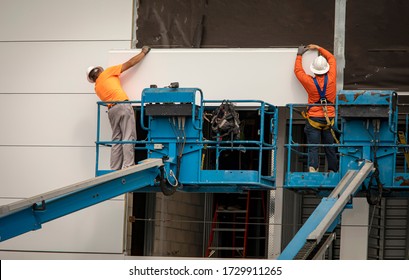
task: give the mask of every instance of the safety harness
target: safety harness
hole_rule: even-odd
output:
[[[328,103],[332,103],[327,101],[326,94],[328,80],[328,76],[329,75],[325,74],[323,88],[321,89],[317,80],[316,77],[313,77],[313,80],[318,92],[320,96],[320,99],[316,102],[313,104],[322,104],[321,108],[322,107],[327,124],[326,122],[326,124],[315,121],[310,119],[308,114],[308,110],[314,105],[309,105],[307,108],[307,112],[306,114],[303,110],[302,115],[302,116],[307,119],[310,125],[317,129],[322,130],[326,130],[330,129],[332,135],[336,143],[339,144],[339,141],[336,136],[335,132],[333,128],[334,123],[334,119],[330,120],[329,116],[328,118],[327,105]]]
[[[236,112],[235,107],[231,102],[227,100],[223,100],[222,104],[217,108],[213,112],[211,118],[211,122],[210,120],[212,131],[217,134],[214,138],[229,136],[232,140],[239,139],[240,133],[240,125],[239,114]]]

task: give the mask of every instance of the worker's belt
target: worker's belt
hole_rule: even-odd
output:
[[[333,128],[334,122],[334,118],[330,119],[326,113],[326,111],[325,110],[325,115],[326,123],[322,123],[311,119],[308,114],[303,111],[302,113],[301,111],[302,116],[308,121],[311,126],[317,129],[322,130],[330,130],[335,142],[339,145],[339,141],[337,137]]]
[[[108,109],[110,109],[119,103],[110,103],[107,105]],[[128,99],[124,100],[122,101],[128,101]]]
[[[310,125],[317,129],[322,130],[326,130],[331,129],[334,123],[334,119],[330,119],[330,123],[324,123],[317,121],[314,120],[308,117],[307,119]]]
[[[314,103],[307,106],[307,111],[311,109],[313,107],[317,107],[317,106],[315,106],[312,104],[333,104],[333,103],[329,101],[325,98],[324,99],[320,99],[320,100]],[[334,106],[334,105],[328,105],[329,106],[335,107]],[[322,106],[318,106],[318,107],[323,107]],[[323,105],[326,106],[327,106],[327,105]]]

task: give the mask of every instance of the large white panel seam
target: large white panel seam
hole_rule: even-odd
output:
[[[54,40],[0,40],[0,43],[49,43],[74,42],[72,43],[79,42],[126,42],[130,42],[130,40],[128,39],[97,39],[93,40],[77,39],[79,40],[71,39],[58,39]]]
[[[106,40],[131,39],[132,26],[133,0],[89,0],[85,1],[81,0],[72,0],[68,1],[60,0],[2,0],[0,3],[0,25],[9,27],[0,29],[0,38],[11,41],[20,40],[78,40],[85,39]]]
[[[73,95],[84,96],[88,95],[95,96],[95,92],[91,92],[75,93],[66,93],[62,92],[52,93],[31,92],[14,92],[12,93],[0,93],[0,96],[10,95],[14,96],[21,95],[39,95],[37,96],[48,95],[56,96]],[[95,106],[97,106],[97,102],[100,100],[95,100]]]
[[[93,85],[88,82],[85,74],[87,68],[91,65],[99,65],[106,67],[106,63],[108,59],[108,51],[113,48],[129,48],[130,41],[63,41],[58,42],[20,42],[0,43],[0,60],[4,66],[0,68],[0,93],[93,93]],[[24,80],[23,82],[19,73],[30,73],[30,75],[24,75]]]
[[[19,145],[9,144],[0,144],[0,147],[22,148],[95,148],[95,145],[35,145],[23,144]]]
[[[0,200],[4,200],[5,203],[0,204],[2,205],[6,205],[10,203],[12,203],[16,201],[21,200],[27,199],[30,197],[6,197],[0,196]],[[113,198],[106,201],[122,201],[124,200],[122,195],[121,194],[120,198]]]

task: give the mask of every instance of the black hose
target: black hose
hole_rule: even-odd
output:
[[[161,167],[160,170],[161,175],[160,178],[160,185],[159,183],[162,192],[165,196],[169,196],[174,194],[176,191],[178,186],[177,185],[175,186],[170,185],[168,181],[165,177],[165,172],[164,167]]]

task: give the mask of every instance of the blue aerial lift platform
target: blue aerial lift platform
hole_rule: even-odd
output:
[[[325,253],[325,248],[334,238],[333,231],[340,222],[342,211],[348,207],[353,207],[351,198],[359,194],[366,195],[368,202],[374,205],[378,203],[383,196],[395,196],[408,195],[409,187],[407,183],[409,176],[407,172],[407,164],[398,166],[397,162],[402,158],[407,159],[407,149],[406,140],[402,141],[402,132],[398,131],[398,108],[397,95],[395,91],[364,90],[360,91],[340,91],[337,95],[336,108],[337,116],[334,128],[340,128],[340,143],[330,145],[338,148],[339,156],[339,172],[305,172],[301,170],[295,170],[293,162],[305,155],[304,150],[313,145],[295,143],[292,138],[292,130],[293,113],[297,111],[297,107],[305,107],[305,105],[290,104],[289,142],[286,146],[288,150],[288,160],[285,187],[294,190],[311,190],[323,197],[322,201],[280,255],[278,259],[313,259]],[[329,145],[318,145],[322,148]],[[405,130],[407,132],[407,119]],[[405,140],[408,135],[403,135]]]
[[[398,133],[398,117],[397,94],[392,91],[369,90],[365,91],[340,91],[337,95],[336,108],[338,115],[335,126],[340,126],[340,144],[333,144],[339,149],[339,172],[321,172],[313,173],[296,170],[290,164],[295,161],[292,157],[299,157],[302,153],[301,149],[312,145],[294,143],[291,134],[293,114],[300,105],[290,104],[290,139],[287,145],[288,150],[287,159],[286,188],[307,188],[314,189],[318,187],[323,191],[333,189],[349,169],[356,169],[359,161],[363,159],[373,161],[377,170],[376,175],[386,192],[396,194],[400,191],[409,191],[409,186],[405,183],[409,177],[405,169],[397,169],[397,159],[405,145],[399,144]]]
[[[219,135],[205,134],[206,115],[226,103],[226,100],[204,100],[202,91],[197,88],[181,88],[175,87],[159,88],[154,87],[145,89],[142,93],[140,105],[140,128],[148,133],[146,139],[133,142],[139,151],[145,152],[147,158],[161,158],[165,162],[162,171],[163,178],[159,188],[147,187],[139,191],[161,191],[168,195],[176,191],[193,192],[232,193],[255,189],[273,189],[275,185],[275,155],[277,135],[278,109],[274,105],[258,100],[231,100],[227,102],[236,104],[236,108],[244,107],[255,112],[259,117],[258,135],[256,139],[242,139],[239,134],[234,137],[230,134],[223,137]],[[222,155],[229,151],[238,151],[245,152],[252,151],[257,154],[258,162],[255,168],[246,170],[227,170],[219,168],[219,162]],[[96,175],[105,174],[112,171],[101,169],[98,164],[99,160],[100,148],[105,145],[111,145],[117,143],[126,143],[122,141],[101,141],[99,129],[97,135],[97,158]],[[214,163],[209,167],[204,167],[204,160],[210,160]],[[99,101],[99,112],[104,109],[105,103]],[[272,168],[265,169],[266,161]],[[100,125],[98,117],[98,129]]]
[[[212,135],[207,116],[228,102],[224,100],[204,100],[202,90],[195,88],[180,88],[173,86],[165,88],[149,88],[142,91],[141,101],[125,101],[139,106],[139,125],[147,134],[146,139],[135,141],[105,141],[100,139],[101,113],[107,107],[106,103],[98,102],[98,119],[96,149],[96,177],[89,180],[54,191],[0,207],[0,242],[29,231],[41,228],[41,224],[128,192],[163,192],[166,196],[177,192],[238,193],[250,190],[273,190],[276,185],[276,162],[278,109],[274,105],[258,100],[229,100],[240,107],[255,112],[258,117],[257,138],[245,139],[239,135]],[[369,202],[376,203],[380,197],[387,195],[407,195],[409,188],[406,164],[398,166],[397,162],[401,159],[406,162],[408,146],[401,141],[402,135],[399,130],[397,95],[392,91],[340,91],[337,96],[336,110],[338,114],[335,125],[340,131],[340,144],[332,144],[338,148],[340,165],[339,172],[306,172],[297,169],[299,165],[293,161],[306,153],[301,150],[308,148],[309,144],[298,144],[292,139],[293,115],[296,105],[290,104],[289,133],[287,167],[284,187],[294,191],[311,190],[323,197],[321,203],[279,257],[279,259],[309,259],[322,253],[323,249],[334,237],[331,233],[339,222],[343,209],[353,206],[350,199],[360,193],[366,193]],[[105,146],[135,143],[135,150],[145,152],[145,159],[133,167],[120,171],[104,170],[100,168],[100,149]],[[258,162],[253,168],[241,170],[222,169],[219,164],[220,158],[228,151],[251,151],[257,155]],[[403,130],[408,131],[407,122]],[[205,165],[206,160],[212,163]]]
[[[140,125],[147,133],[147,138],[139,141],[104,141],[100,139],[101,129],[101,111],[106,109],[107,103],[98,102],[96,154],[96,177],[73,185],[0,207],[0,242],[4,241],[29,231],[40,229],[42,224],[85,208],[129,192],[156,192],[161,191],[166,195],[172,195],[175,191],[196,192],[221,192],[240,193],[248,190],[273,189],[275,185],[275,153],[276,147],[278,112],[276,107],[263,101],[253,100],[204,100],[202,91],[197,88],[180,88],[174,84],[166,88],[148,88],[143,91],[141,101],[126,101],[140,106]],[[247,109],[255,112],[259,118],[258,137],[249,140],[241,139],[239,134],[227,133],[227,135],[204,135],[206,113],[225,104],[239,103],[245,105]],[[135,144],[135,149],[144,151],[146,155],[145,159],[134,166],[120,171],[104,170],[99,169],[100,147],[113,145],[111,144]],[[219,158],[227,151],[252,151],[258,155],[258,162],[253,169],[241,170],[227,170],[219,168]],[[211,156],[214,164],[204,167],[205,156]],[[229,122],[229,116],[221,120]]]

